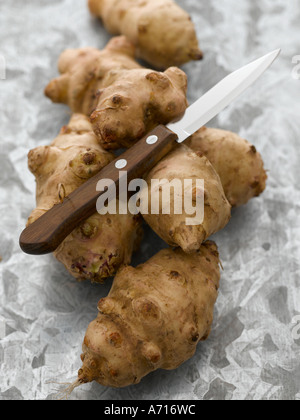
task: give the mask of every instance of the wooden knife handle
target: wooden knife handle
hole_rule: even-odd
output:
[[[41,255],[53,252],[74,229],[96,212],[96,205],[98,198],[103,194],[95,189],[100,179],[110,179],[115,183],[118,191],[119,189],[119,170],[127,171],[128,183],[134,179],[141,178],[150,170],[166,155],[176,146],[177,135],[162,125],[156,128],[121,156],[107,166],[95,176],[85,183],[71,194],[61,203],[56,205],[23,231],[20,237],[20,247],[26,253],[34,255]]]

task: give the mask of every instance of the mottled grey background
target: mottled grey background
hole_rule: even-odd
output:
[[[269,174],[268,189],[262,197],[251,202],[247,207],[236,210],[228,227],[214,238],[219,246],[224,269],[213,329],[208,341],[199,345],[196,356],[175,371],[151,373],[140,385],[120,390],[107,389],[94,383],[75,390],[70,398],[80,400],[111,399],[202,399],[207,400],[300,399],[300,340],[293,332],[300,314],[299,239],[300,227],[299,153],[300,137],[300,80],[292,78],[292,57],[300,55],[299,34],[300,8],[298,0],[196,0],[180,0],[180,4],[192,14],[205,55],[204,62],[187,64],[184,68],[189,76],[189,98],[191,102],[228,73],[275,48],[282,47],[281,57],[267,74],[239,100],[212,122],[211,126],[232,130],[252,141],[263,155]],[[76,283],[51,256],[33,257],[22,254],[18,246],[18,237],[34,204],[34,179],[27,169],[27,154],[29,149],[50,142],[69,118],[68,108],[50,103],[43,95],[44,86],[57,74],[56,65],[58,56],[65,48],[87,46],[104,47],[109,37],[100,23],[90,17],[84,0],[0,0],[0,54],[5,58],[7,66],[6,80],[0,80],[0,254],[0,396],[1,400],[24,399],[39,400],[52,399],[59,386],[47,381],[72,382],[80,365],[81,343],[87,326],[97,313],[97,301],[109,291],[110,281],[103,287]],[[144,261],[164,245],[149,231],[142,249],[134,262]]]

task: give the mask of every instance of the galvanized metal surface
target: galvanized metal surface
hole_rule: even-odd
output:
[[[199,346],[195,357],[173,372],[159,371],[148,376],[139,385],[120,390],[108,389],[94,383],[75,390],[70,398],[80,400],[107,399],[210,399],[217,400],[286,399],[300,399],[300,251],[300,168],[300,109],[299,30],[300,8],[298,1],[271,0],[211,1],[180,0],[180,4],[192,14],[205,55],[204,61],[183,66],[189,77],[189,98],[190,104],[231,71],[276,48],[282,48],[281,56],[263,78],[209,125],[237,132],[255,144],[263,156],[269,176],[268,187],[263,196],[254,200],[246,207],[235,210],[230,225],[213,238],[219,245],[223,267],[220,295],[216,307],[214,324],[210,338]],[[0,80],[0,228],[0,399],[51,399],[61,386],[49,382],[72,382],[80,365],[81,344],[87,325],[97,315],[97,301],[108,293],[111,281],[104,286],[76,283],[52,256],[34,257],[22,254],[18,245],[18,238],[29,214],[35,205],[35,182],[27,167],[27,151],[39,145],[49,144],[69,118],[67,107],[52,104],[44,97],[43,90],[48,81],[57,75],[57,57],[64,49],[86,46],[103,47],[110,37],[98,22],[90,17],[85,0],[15,0],[0,3],[0,43],[1,65],[6,64],[5,80]],[[135,263],[144,261],[165,245],[148,229],[141,251],[135,258]]]

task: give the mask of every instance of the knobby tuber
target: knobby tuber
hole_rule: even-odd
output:
[[[213,234],[219,231],[225,227],[231,218],[231,207],[226,198],[220,179],[218,175],[206,157],[197,155],[189,148],[183,145],[177,148],[159,163],[149,174],[147,178],[148,185],[148,189],[144,189],[141,193],[141,199],[142,207],[148,203],[149,207],[148,211],[143,216],[145,220],[154,231],[166,242],[172,246],[180,246],[185,252],[190,253],[199,250],[203,242]],[[201,224],[191,225],[187,225],[186,220],[191,217],[186,213],[184,200],[182,200],[181,206],[175,215],[174,206],[175,200],[179,201],[172,188],[170,188],[171,194],[170,207],[171,211],[170,214],[163,214],[162,202],[160,194],[155,193],[155,190],[163,190],[164,186],[175,180],[180,180],[183,187],[185,180],[193,180],[193,186],[187,186],[182,193],[181,197],[190,195],[193,199],[193,204],[195,207],[197,196],[201,194],[204,199],[204,218]],[[204,192],[202,186],[196,188],[196,180],[204,180]],[[163,181],[152,188],[151,189],[152,179]],[[160,210],[155,214],[153,214],[152,208],[157,208]],[[160,201],[155,204],[155,200]],[[196,214],[192,216],[195,218]]]
[[[137,69],[119,72],[116,82],[111,84],[100,91],[97,105],[94,111],[90,116],[94,131],[98,138],[102,146],[106,149],[117,149],[121,147],[130,147],[158,125],[162,124],[166,125],[171,122],[181,118],[184,114],[188,105],[186,97],[187,85],[187,77],[181,70],[175,67],[171,67],[162,73],[146,69]]]
[[[89,0],[89,7],[92,14],[101,18],[107,30],[114,35],[124,34],[137,48],[137,56],[143,59],[156,68],[166,68],[172,66],[179,66],[192,60],[198,60],[202,59],[203,55],[200,49],[194,25],[189,14],[180,7],[172,0]]]
[[[189,255],[180,250],[164,249],[144,264],[136,268],[123,267],[116,276],[108,297],[100,300],[98,307],[99,313],[97,319],[91,323],[87,330],[83,345],[82,361],[83,365],[78,374],[78,379],[71,389],[84,383],[95,381],[105,386],[122,387],[139,383],[142,378],[149,373],[160,368],[168,370],[176,369],[184,362],[193,356],[199,341],[207,339],[210,333],[213,316],[214,307],[218,294],[220,275],[218,247],[212,242],[206,241],[199,251]]]
[[[89,116],[97,104],[98,92],[106,82],[106,78],[110,79],[121,70],[128,70],[142,68],[136,61],[134,57],[135,48],[124,36],[112,38],[103,50],[99,50],[94,48],[67,49],[60,55],[58,63],[58,69],[61,75],[49,83],[45,89],[45,94],[55,103],[63,103],[69,106],[73,113],[82,113]]]
[[[131,146],[159,124],[167,124],[182,117],[188,105],[186,97],[187,87],[187,76],[182,70],[172,67],[163,72],[142,68],[132,57],[133,46],[123,37],[117,37],[112,39],[104,50],[100,51],[91,48],[65,51],[61,56],[59,62],[60,77],[52,81],[45,89],[45,93],[52,101],[67,104],[73,112],[82,113],[90,117],[94,131],[101,145],[106,149],[115,149]]]
[[[264,163],[261,156],[255,147],[247,141],[236,134],[228,131],[204,127],[188,139],[186,143],[192,150],[201,156],[205,155],[209,160],[219,175],[227,198],[232,207],[237,207],[245,204],[253,198],[258,196],[265,190],[266,186],[267,175],[264,169]]]
[[[41,146],[29,152],[29,168],[36,178],[37,186],[36,196],[37,202],[37,208],[32,213],[28,221],[28,225],[32,223],[70,194],[114,159],[114,155],[104,150],[99,144],[92,130],[91,125],[87,117],[79,114],[74,114],[68,126],[64,127],[59,135],[50,146]],[[140,242],[142,232],[141,223],[138,217],[130,214],[124,215],[113,215],[103,216],[96,213],[73,231],[58,248],[54,254],[57,259],[62,262],[70,273],[79,280],[84,280],[88,279],[94,282],[100,282],[104,279],[113,275],[121,265],[130,263],[132,254]]]

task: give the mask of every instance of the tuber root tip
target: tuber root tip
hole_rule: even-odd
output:
[[[61,400],[65,399],[67,400],[75,389],[80,386],[84,384],[84,383],[79,377],[77,380],[72,383],[66,382],[67,383],[62,383],[54,381],[48,381],[45,383],[49,384],[66,385],[68,385],[67,386],[58,391],[54,396],[54,399],[57,400]]]

